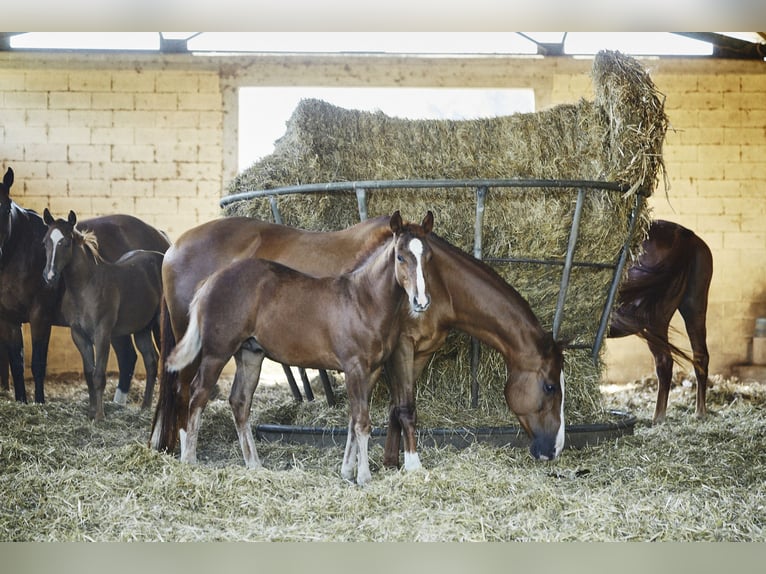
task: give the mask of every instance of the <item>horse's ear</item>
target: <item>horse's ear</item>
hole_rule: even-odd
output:
[[[432,212],[429,209],[423,220],[421,225],[423,228],[426,234],[430,233],[433,229],[434,217]]]
[[[8,192],[10,192],[10,188],[13,184],[14,180],[14,174],[13,170],[9,167],[6,172],[3,179],[3,183],[6,188],[7,188]]]
[[[68,223],[73,226],[76,224],[77,220],[76,214],[71,209],[68,215]]]
[[[53,223],[54,219],[48,208],[44,208],[43,218],[46,225],[50,225]]]
[[[395,233],[399,232],[403,226],[402,218],[399,209],[391,217],[390,222],[390,226],[391,230]]]

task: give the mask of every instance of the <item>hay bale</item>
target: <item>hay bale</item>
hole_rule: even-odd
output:
[[[667,123],[661,98],[648,75],[636,60],[612,51],[598,53],[592,71],[595,100],[561,105],[536,113],[466,121],[436,120],[406,120],[375,113],[343,109],[315,99],[300,102],[274,152],[239,175],[229,188],[230,193],[312,183],[382,179],[430,179],[511,178],[614,181],[631,189],[623,195],[605,191],[587,193],[575,261],[615,262],[626,238],[628,218],[636,193],[651,195],[663,171],[662,149]],[[561,260],[565,256],[575,201],[572,191],[552,188],[523,189],[493,188],[488,194],[483,227],[483,258],[520,257]],[[401,210],[405,217],[417,221],[428,208],[436,214],[436,232],[469,253],[473,250],[474,194],[454,189],[401,189],[369,191],[368,214],[374,216]],[[571,278],[561,335],[575,343],[593,342],[611,278],[611,272],[576,267]],[[358,223],[357,201],[353,192],[279,196],[279,208],[284,224],[317,230],[339,229]],[[470,378],[468,371],[470,346],[456,334],[435,358],[418,391],[462,407],[468,406]],[[495,265],[495,269],[529,301],[545,328],[551,329],[562,268],[525,264]],[[585,352],[568,351],[566,355],[568,422],[597,421],[601,413],[598,383],[602,367]],[[487,350],[479,372],[487,404],[502,404],[505,365],[494,351]],[[225,212],[230,215],[245,215],[270,220],[272,216],[268,198],[232,203]],[[630,248],[635,255],[648,228],[648,210],[643,208]]]

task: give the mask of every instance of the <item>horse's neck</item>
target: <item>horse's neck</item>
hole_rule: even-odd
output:
[[[369,300],[377,304],[381,304],[400,295],[403,291],[396,282],[395,273],[395,266],[393,253],[394,249],[394,241],[390,240],[380,246],[358,267],[347,275],[348,281],[354,285],[357,293],[362,294]],[[395,307],[386,307],[393,311]]]
[[[72,259],[62,271],[65,283],[69,286],[81,286],[86,285],[92,281],[100,269],[91,251],[85,246],[79,244],[74,247]],[[81,293],[81,289],[67,289],[67,293],[71,296],[77,295]]]
[[[538,320],[527,303],[515,289],[509,285],[485,264],[453,247],[449,248],[438,243],[433,248],[434,257],[438,258],[442,281],[451,298],[454,316],[453,326],[476,338],[500,352],[508,363],[517,365],[527,357],[532,358],[537,356],[540,342],[545,334]]]

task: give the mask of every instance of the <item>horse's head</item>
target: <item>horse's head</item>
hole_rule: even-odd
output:
[[[2,257],[5,244],[11,234],[12,222],[12,200],[10,196],[10,189],[14,181],[14,171],[9,167],[0,186],[0,257]]]
[[[431,249],[428,238],[433,226],[433,213],[429,210],[420,225],[409,223],[404,225],[399,210],[391,216],[390,227],[395,237],[394,252],[396,268],[396,280],[407,293],[410,311],[415,316],[426,311],[430,305],[431,300],[428,288],[428,264],[432,255]]]
[[[551,334],[546,333],[541,344],[541,360],[534,368],[520,369],[510,369],[505,389],[505,396],[508,406],[517,416],[522,426],[532,440],[529,451],[537,460],[551,460],[557,457],[563,449],[565,436],[564,409],[564,397],[563,354],[559,344],[555,342]]]
[[[43,240],[46,256],[46,262],[43,272],[43,277],[46,283],[53,285],[57,284],[63,270],[72,259],[75,246],[75,236],[76,214],[70,210],[67,220],[61,219],[55,220],[49,210],[45,208],[43,216],[44,221],[48,228]]]

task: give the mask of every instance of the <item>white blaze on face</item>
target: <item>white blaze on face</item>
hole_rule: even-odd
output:
[[[55,228],[50,235],[50,240],[52,244],[52,253],[47,275],[45,279],[50,280],[54,277],[54,268],[55,258],[58,246],[64,237],[61,231]]]
[[[565,384],[563,370],[560,375],[560,382],[562,394],[560,414],[560,426],[557,433],[554,456],[558,456],[563,449],[565,441],[565,431],[564,408]]]
[[[416,286],[413,301],[420,309],[425,309],[429,304],[428,297],[426,291],[426,285],[423,267],[423,255],[424,249],[421,239],[414,238],[409,242],[409,247],[416,260]]]

